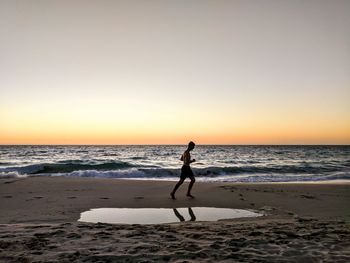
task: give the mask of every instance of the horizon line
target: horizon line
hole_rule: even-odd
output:
[[[187,145],[187,143],[183,144],[0,144],[0,146],[180,146]],[[350,144],[197,144],[196,142],[196,146],[350,146]]]

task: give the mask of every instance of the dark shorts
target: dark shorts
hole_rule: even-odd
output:
[[[187,177],[192,178],[190,177],[194,177],[194,175],[191,168],[190,167],[190,166],[183,165],[181,169],[181,173],[180,178],[182,179],[186,179]]]

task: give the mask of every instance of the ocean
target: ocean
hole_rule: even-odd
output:
[[[162,180],[175,180],[179,178],[181,165],[180,156],[187,147],[183,145],[173,145],[87,146],[31,146],[0,146],[0,178],[39,176],[92,177],[127,179]],[[191,165],[198,181],[259,182],[282,182],[305,181],[342,180],[350,180],[350,146],[247,146],[225,145],[197,145],[191,154],[197,161]]]

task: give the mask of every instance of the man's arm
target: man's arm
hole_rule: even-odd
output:
[[[191,163],[190,154],[188,151],[185,151],[183,155],[183,160],[185,165],[189,165]]]

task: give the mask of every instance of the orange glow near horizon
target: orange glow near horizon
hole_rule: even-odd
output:
[[[349,145],[349,139],[346,135],[335,140],[329,136],[282,136],[274,137],[258,136],[260,137],[222,135],[216,138],[210,138],[199,136],[184,136],[180,138],[175,137],[171,138],[164,138],[157,136],[141,137],[128,137],[120,136],[108,137],[100,139],[87,136],[70,136],[66,135],[54,136],[49,136],[43,137],[39,135],[27,135],[20,138],[13,136],[4,136],[1,138],[0,145],[159,145],[170,145],[187,144],[189,140],[194,140],[197,144],[208,145],[212,144],[225,145],[286,145],[306,145],[304,144],[317,145],[321,144],[330,145]]]
[[[216,128],[209,127],[206,130],[204,125],[193,124],[193,127],[186,131],[187,127],[191,127],[185,124],[177,128],[176,126],[160,127],[153,123],[153,126],[138,126],[135,124],[129,131],[126,127],[122,129],[115,126],[104,126],[100,123],[97,123],[95,128],[92,123],[89,130],[87,123],[80,126],[67,123],[56,124],[50,123],[31,123],[19,121],[14,129],[10,125],[8,130],[0,129],[0,144],[45,144],[90,145],[147,144],[186,144],[189,140],[193,140],[198,144],[350,144],[350,127],[346,126],[326,129],[321,127],[308,125],[283,126],[282,124],[273,126],[271,124],[266,127],[259,127],[259,125],[248,125],[244,127],[229,127],[230,125],[217,124]]]
[[[178,107],[171,103],[162,103],[152,100],[139,100],[135,103],[127,100],[113,101],[105,99],[103,103],[98,103],[91,99],[70,103],[64,102],[62,97],[62,101],[58,100],[47,102],[38,101],[21,103],[22,107],[14,107],[10,104],[4,104],[0,106],[0,144],[136,144],[186,144],[190,139],[200,144],[350,144],[350,124],[348,115],[338,109],[334,111],[325,108],[321,113],[321,107],[317,105],[319,109],[313,111],[299,108],[298,110],[286,104],[278,110],[274,110],[274,105],[268,107],[255,102],[256,108],[248,106],[213,103],[211,107],[194,103],[184,107]]]

